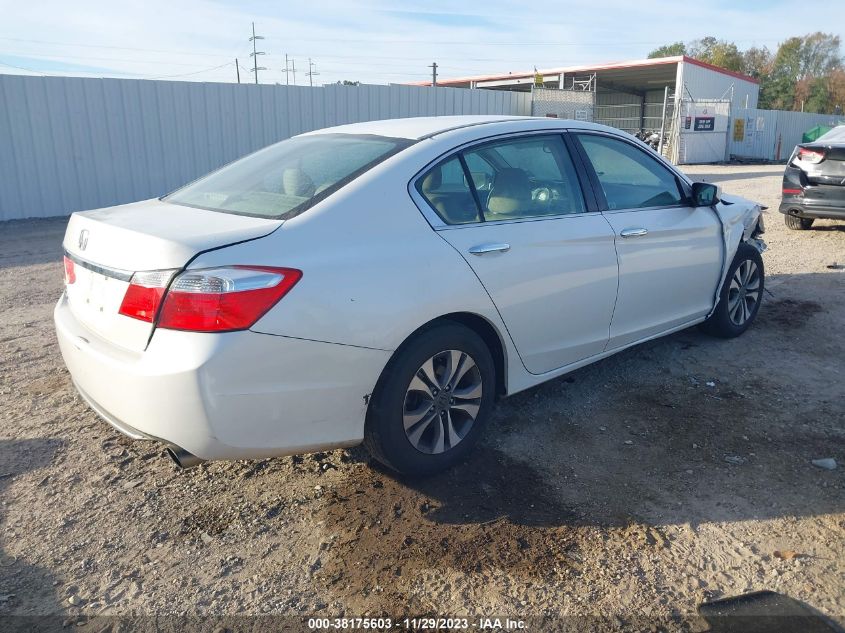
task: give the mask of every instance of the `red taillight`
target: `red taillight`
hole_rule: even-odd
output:
[[[65,255],[63,259],[64,265],[64,271],[65,283],[68,285],[75,283],[76,279],[74,262]]]
[[[297,269],[241,266],[190,271],[184,272],[174,280],[164,299],[158,324],[160,328],[206,332],[218,332],[248,329],[282,298],[301,278],[302,272]]]
[[[802,189],[787,188],[783,188],[782,190],[782,194],[785,195],[800,195],[804,194]]]
[[[826,155],[824,150],[816,150],[805,148],[799,148],[797,156],[799,160],[813,164],[817,164],[821,162],[825,159]]]
[[[147,322],[153,322],[168,284],[175,271],[167,270],[135,273],[131,279],[119,310],[120,314]]]

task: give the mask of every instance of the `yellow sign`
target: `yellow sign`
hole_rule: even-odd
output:
[[[744,118],[738,118],[734,120],[733,141],[740,142],[744,140],[745,132],[745,122]]]

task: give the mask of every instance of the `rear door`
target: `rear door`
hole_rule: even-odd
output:
[[[617,265],[613,233],[605,218],[585,201],[576,167],[560,134],[512,136],[472,147],[441,162],[417,180],[417,190],[440,218],[439,234],[459,252],[476,273],[496,305],[528,371],[539,374],[582,360],[605,350],[617,287]]]
[[[610,331],[609,349],[619,348],[707,315],[712,308],[714,293],[720,277],[723,260],[723,241],[720,222],[712,207],[693,207],[679,178],[648,150],[618,137],[596,133],[579,132],[573,136],[578,139],[595,184],[596,195],[615,236],[619,265],[619,291]]]

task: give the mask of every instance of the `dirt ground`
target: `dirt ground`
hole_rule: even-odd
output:
[[[845,492],[845,223],[819,222],[810,232],[787,231],[777,209],[782,166],[706,166],[687,170],[734,193],[766,203],[768,292],[755,325],[739,340],[714,340],[692,329],[635,348],[500,402],[483,444],[468,462],[431,480],[400,480],[369,462],[362,449],[252,462],[206,464],[188,471],[177,470],[158,445],[125,439],[100,420],[75,394],[55,341],[50,312],[62,289],[60,250],[64,219],[0,223],[0,614],[59,614],[67,626],[93,616],[281,614],[299,616],[548,616],[582,623],[598,615],[610,629],[701,630],[693,617],[700,602],[767,588],[789,595],[832,617],[845,619]],[[834,457],[840,466],[831,472],[811,465],[811,459]]]

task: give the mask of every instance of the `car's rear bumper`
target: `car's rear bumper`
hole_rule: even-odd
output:
[[[139,353],[122,350],[95,335],[76,319],[63,296],[55,307],[54,318],[61,352],[75,385],[82,396],[101,417],[131,438],[157,440],[178,446],[202,459],[260,458],[351,445],[361,442],[368,397],[391,353],[384,351],[262,334],[250,331],[210,334],[157,330],[146,351]]]
[[[816,218],[845,219],[845,185],[816,184],[809,181],[800,168],[789,165],[785,168],[782,187],[783,195],[779,210],[782,213],[804,218]]]
[[[831,204],[829,200],[822,203],[811,200],[789,199],[784,199],[781,203],[779,209],[781,213],[803,218],[838,219],[845,220],[845,198],[841,203]]]

